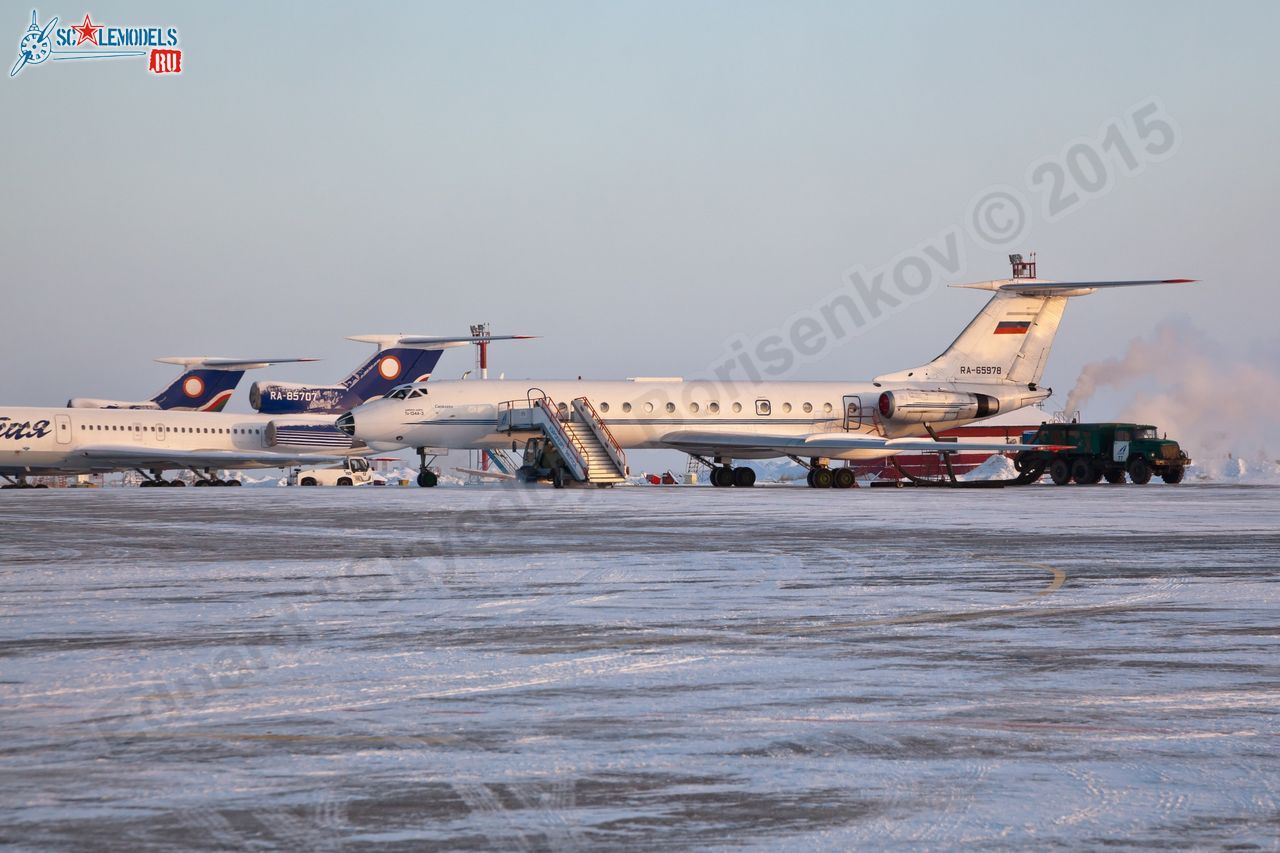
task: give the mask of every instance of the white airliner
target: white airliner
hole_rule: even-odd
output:
[[[750,467],[733,467],[733,460],[788,456],[809,467],[811,487],[853,486],[853,471],[829,468],[829,461],[887,457],[904,451],[953,451],[957,445],[928,438],[940,431],[1037,403],[1052,393],[1038,385],[1068,298],[1123,286],[1180,283],[1188,279],[1084,282],[1053,282],[1035,277],[1034,264],[1013,255],[1015,277],[958,286],[993,291],[993,297],[942,355],[925,365],[860,382],[741,382],[680,380],[435,382],[400,386],[384,398],[361,405],[337,420],[339,428],[380,452],[402,447],[492,448],[513,446],[513,439],[541,436],[556,447],[551,474],[558,484],[567,479],[601,483],[620,481],[625,473],[625,448],[670,448],[694,455],[713,465],[713,485],[751,486],[756,476]],[[1032,446],[965,441],[965,450],[1010,451]]]
[[[165,480],[164,471],[190,469],[198,475],[197,485],[239,485],[239,481],[219,479],[217,469],[257,469],[333,463],[347,456],[369,454],[371,449],[335,428],[333,414],[227,414],[169,409],[0,407],[0,477],[9,483],[4,488],[27,486],[27,476],[100,473],[132,469],[144,474],[143,486],[186,485],[180,480]],[[443,349],[514,337],[447,337],[387,335],[377,336],[381,349],[366,368],[339,389],[357,402],[380,396],[395,385],[395,379],[429,374]]]

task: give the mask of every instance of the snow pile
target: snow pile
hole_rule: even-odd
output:
[[[1202,462],[1196,461],[1187,468],[1186,479],[1192,481],[1266,485],[1271,484],[1280,484],[1280,461],[1269,460],[1262,458],[1249,459],[1231,455],[1225,458],[1212,459]]]
[[[808,470],[789,459],[776,459],[744,461],[742,464],[755,468],[757,474],[757,482],[804,482]],[[700,481],[710,477],[704,469],[699,472]]]
[[[976,468],[965,474],[958,474],[957,479],[963,481],[998,480],[1017,478],[1018,473],[1014,466],[1012,459],[1002,454],[993,454]]]

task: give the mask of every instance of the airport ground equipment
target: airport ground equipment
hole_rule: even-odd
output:
[[[625,454],[596,409],[585,396],[573,399],[569,404],[559,404],[533,388],[526,399],[509,401],[499,404],[498,430],[512,436],[525,436],[524,462],[516,476],[527,483],[548,478],[558,489],[571,482],[610,486],[625,481],[628,471]]]
[[[1013,461],[1017,470],[1028,473],[1037,468],[1046,469],[1055,485],[1080,484],[1095,484],[1104,479],[1113,485],[1124,482],[1126,475],[1135,484],[1147,484],[1155,474],[1171,485],[1181,482],[1191,460],[1176,441],[1158,437],[1156,426],[1131,423],[1047,423],[1042,425],[1026,443],[1057,445],[1057,450],[1027,450],[1019,452]]]
[[[368,461],[364,458],[352,457],[340,465],[320,468],[310,468],[297,471],[290,484],[305,486],[340,486],[385,485],[385,478],[373,471]]]

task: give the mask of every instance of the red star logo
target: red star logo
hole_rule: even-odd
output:
[[[77,46],[87,41],[99,46],[98,37],[98,32],[104,27],[101,25],[96,25],[92,24],[89,14],[86,14],[84,21],[81,26],[74,26],[70,28],[78,34],[76,45]]]

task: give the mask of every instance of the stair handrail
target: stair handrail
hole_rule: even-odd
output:
[[[589,479],[590,465],[589,458],[585,446],[578,437],[566,430],[561,422],[559,408],[551,398],[545,394],[539,398],[531,398],[531,406],[542,408],[560,435],[564,437],[566,444],[575,456],[578,464],[583,472],[584,479]]]
[[[585,395],[574,399],[573,403],[581,405],[591,419],[590,425],[598,437],[603,437],[605,449],[622,475],[626,476],[628,472],[625,453],[613,434],[611,430],[589,399]]]

